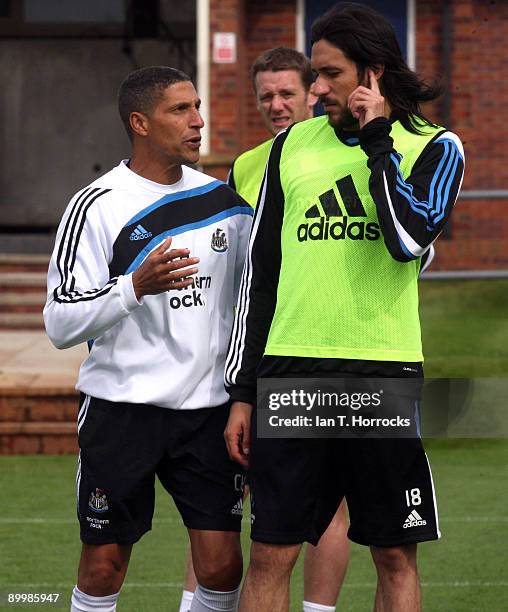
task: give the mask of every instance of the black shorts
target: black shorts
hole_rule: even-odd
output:
[[[146,532],[150,530],[154,509],[156,474],[164,487],[172,496],[186,526],[193,529],[228,531],[240,531],[242,514],[242,493],[244,478],[241,467],[229,459],[223,437],[223,432],[228,418],[229,404],[217,407],[194,410],[174,410],[148,405],[117,403],[82,395],[78,420],[78,436],[80,451],[77,478],[78,512],[81,540],[87,544],[134,543]]]
[[[333,517],[343,497],[347,500],[350,517],[349,539],[359,544],[388,547],[436,539],[440,537],[434,489],[430,467],[420,438],[324,438],[257,438],[257,412],[253,412],[252,422],[249,479],[251,489],[252,519],[251,536],[253,540],[269,543],[294,544],[306,541],[316,545]]]

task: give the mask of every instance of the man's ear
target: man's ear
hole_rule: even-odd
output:
[[[129,117],[129,121],[132,132],[141,136],[147,136],[148,132],[148,117],[144,113],[138,112],[132,112]]]
[[[313,92],[312,94],[312,89],[308,92],[307,97],[307,105],[309,112],[309,117],[313,117],[313,108],[317,102],[318,100],[318,96],[316,96]]]
[[[382,64],[378,65],[376,65],[370,66],[370,68],[374,74],[378,83],[384,72],[385,68],[386,67]]]

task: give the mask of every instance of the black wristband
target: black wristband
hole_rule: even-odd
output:
[[[360,130],[359,137],[360,145],[362,149],[368,157],[375,155],[387,153],[393,151],[393,140],[390,135],[392,127],[390,121],[384,117],[379,117],[369,122]]]
[[[226,390],[230,396],[231,401],[238,401],[248,403],[254,405],[256,404],[256,389],[251,389],[250,387],[237,385],[233,385],[230,387],[226,387]]]

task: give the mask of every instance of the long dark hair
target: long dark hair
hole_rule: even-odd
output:
[[[409,68],[403,56],[393,28],[389,21],[381,14],[369,7],[358,3],[340,2],[333,7],[313,23],[311,33],[312,44],[322,39],[342,50],[346,57],[355,62],[359,75],[363,75],[366,69],[384,65],[384,70],[380,83],[381,92],[389,101],[392,111],[391,119],[400,121],[406,130],[415,133],[422,133],[421,128],[427,124],[435,125],[423,115],[420,104],[437,99],[443,92],[443,85],[438,82],[429,84],[420,79],[418,75]]]

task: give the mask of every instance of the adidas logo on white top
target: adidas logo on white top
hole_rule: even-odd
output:
[[[152,233],[148,231],[140,224],[138,224],[136,228],[134,230],[130,235],[130,240],[132,241],[143,240],[152,237]]]
[[[405,529],[407,528],[426,525],[427,523],[417,512],[415,509],[409,515],[404,523],[403,528]]]
[[[235,504],[231,510],[231,514],[243,516],[243,503],[242,499],[239,499],[237,503]]]

